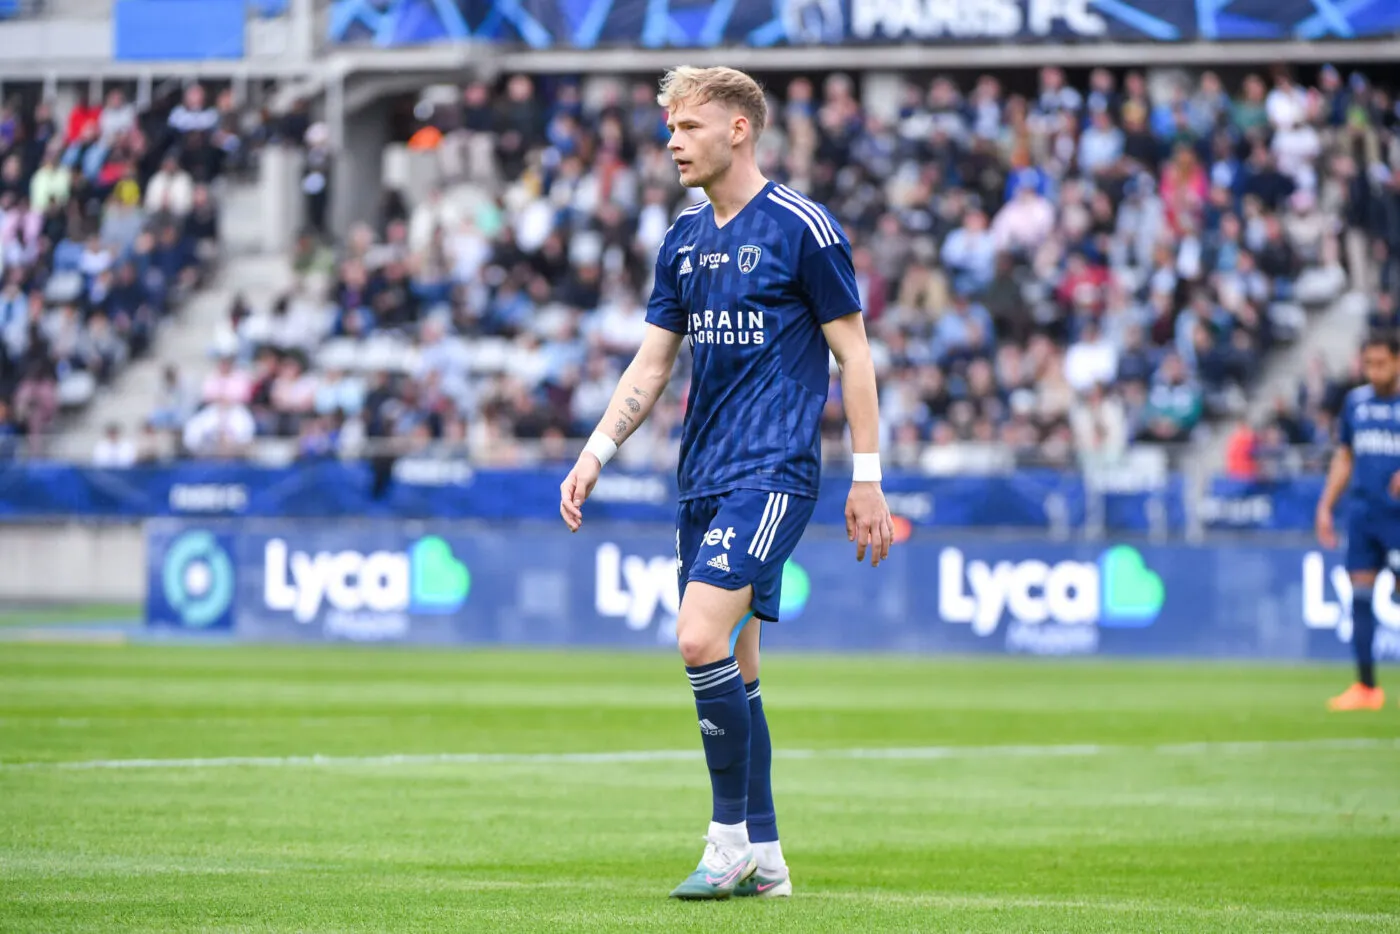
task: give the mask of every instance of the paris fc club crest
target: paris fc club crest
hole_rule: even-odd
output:
[[[761,248],[751,245],[744,245],[739,250],[737,256],[737,262],[739,270],[744,274],[750,273],[757,265],[761,257]]]

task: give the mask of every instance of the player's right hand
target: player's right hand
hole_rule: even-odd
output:
[[[875,567],[888,557],[890,547],[893,541],[893,530],[891,514],[878,482],[853,482],[847,502],[845,516],[849,540],[857,543],[856,562],[863,562],[868,546],[871,556],[871,566]]]
[[[1339,543],[1335,529],[1333,516],[1330,510],[1319,508],[1315,520],[1316,537],[1320,545],[1326,549],[1335,549]]]
[[[586,452],[581,455],[573,468],[561,484],[560,514],[572,532],[577,532],[582,523],[581,507],[593,490],[601,472],[601,465],[596,457]]]

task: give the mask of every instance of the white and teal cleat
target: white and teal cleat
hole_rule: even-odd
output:
[[[751,846],[746,844],[740,847],[718,843],[712,837],[707,837],[707,845],[699,865],[685,880],[672,891],[670,897],[685,900],[715,900],[726,899],[734,895],[737,887],[751,877],[757,869],[757,863]]]
[[[759,869],[735,888],[734,897],[780,898],[792,896],[792,885],[789,871],[785,868],[779,873],[771,875]]]

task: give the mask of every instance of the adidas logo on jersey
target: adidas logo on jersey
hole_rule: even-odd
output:
[[[727,553],[721,552],[707,562],[708,566],[718,569],[727,573],[732,572],[727,557]]]
[[[693,272],[693,268],[690,257],[686,255],[678,271],[678,275],[684,275]]]
[[[724,735],[725,731],[706,718],[699,720],[699,725],[702,731],[706,735],[715,736]]]

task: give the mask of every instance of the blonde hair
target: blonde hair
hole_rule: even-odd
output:
[[[683,103],[702,104],[713,101],[739,111],[749,120],[755,139],[766,126],[767,105],[763,90],[753,78],[738,70],[723,66],[707,67],[681,66],[667,72],[661,81],[657,102],[664,109],[670,110]]]

